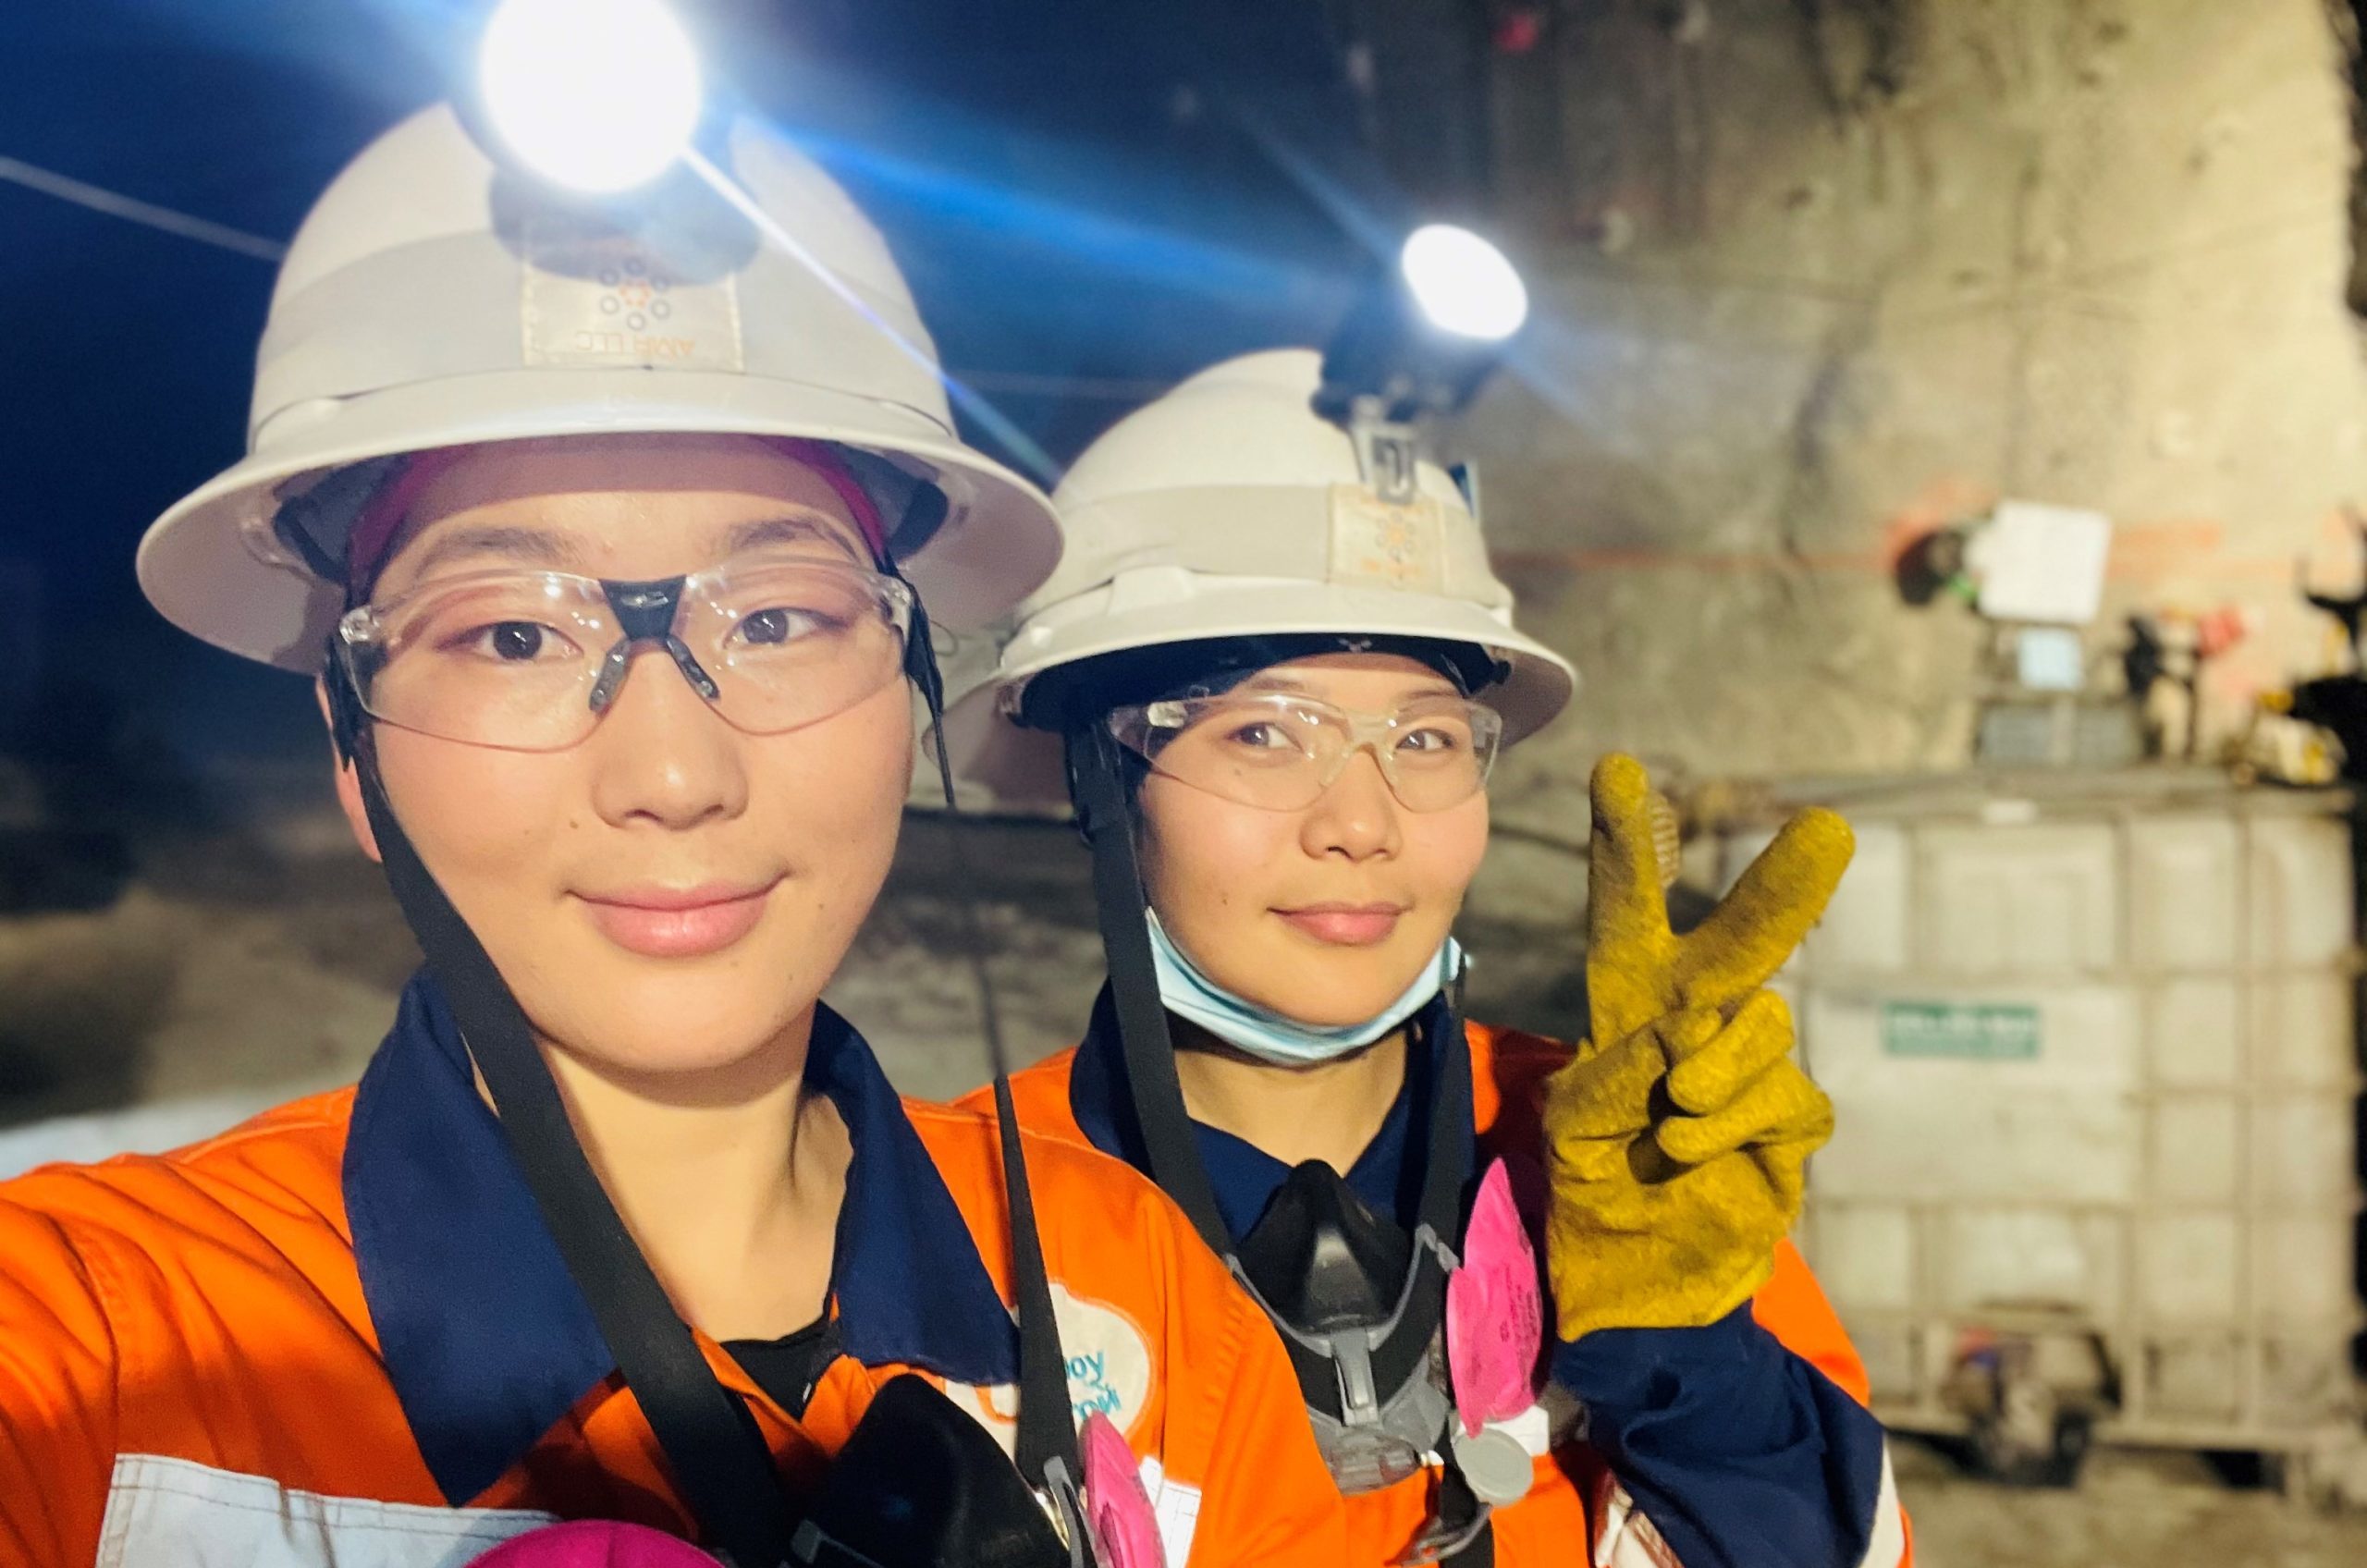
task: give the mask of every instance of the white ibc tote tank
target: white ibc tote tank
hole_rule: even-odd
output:
[[[1800,1242],[1869,1363],[1880,1413],[1905,1429],[1972,1432],[1999,1464],[2073,1469],[2088,1434],[2134,1442],[2336,1457],[2358,1448],[2359,1405],[2351,1343],[2361,1324],[2354,1242],[2359,1208],[2358,944],[2349,796],[2340,791],[2239,790],[2203,774],[1956,776],[1786,788],[1766,815],[1810,799],[1841,809],[1858,831],[1859,851],[1825,920],[1786,972],[1806,1067],[1834,1100],[1839,1130],[1812,1162]],[[1756,820],[1724,838],[1722,871],[1731,879],[1767,839]]]

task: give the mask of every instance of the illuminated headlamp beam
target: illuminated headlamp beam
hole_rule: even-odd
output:
[[[950,398],[1038,478],[1048,483],[1060,470],[1046,450],[988,400],[944,371],[931,354],[912,342],[883,318],[826,263],[758,203],[735,180],[694,148],[686,148],[681,155],[685,166],[767,239],[803,267],[901,353],[931,374],[945,387]]]
[[[696,51],[687,31],[660,0],[503,0],[485,26],[478,55],[479,91],[492,127],[511,153],[535,174],[572,191],[608,196],[646,184],[667,171],[688,147],[702,113],[703,85]]]
[[[1450,225],[1435,224],[1421,227],[1407,238],[1399,253],[1399,272],[1407,290],[1428,322],[1442,333],[1479,342],[1502,342],[1520,328],[1528,314],[1528,294],[1518,274],[1501,250],[1472,231]]]

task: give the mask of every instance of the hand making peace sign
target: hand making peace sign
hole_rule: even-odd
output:
[[[1562,1339],[1610,1327],[1689,1327],[1713,1323],[1748,1301],[1771,1273],[1774,1247],[1798,1215],[1806,1158],[1831,1136],[1831,1104],[1791,1059],[1794,1032],[1787,1004],[1766,986],[1823,913],[1855,847],[1847,823],[1828,810],[1796,815],[1701,925],[1682,937],[1671,930],[1651,827],[1649,778],[1635,758],[1613,753],[1593,774],[1588,977],[1592,1032],[1576,1060],[1549,1081],[1545,1116],[1551,1190],[1549,1264]]]

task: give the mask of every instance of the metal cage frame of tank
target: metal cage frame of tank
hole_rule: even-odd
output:
[[[1813,1165],[1798,1241],[1825,1280],[1874,1375],[1877,1413],[1900,1430],[1962,1435],[1977,1424],[1949,1390],[1970,1335],[2057,1346],[2085,1339],[2100,1350],[2105,1384],[2093,1403],[2092,1433],[2099,1440],[2301,1454],[2361,1441],[2353,1341],[2366,1319],[2358,1298],[2360,1089],[2357,805],[2346,791],[2236,790],[2214,776],[2152,770],[2105,775],[1966,776],[1787,786],[1770,807],[1814,800],[1836,805],[1866,832],[1895,824],[1905,840],[1903,909],[1919,922],[1932,906],[1923,838],[1933,828],[2098,824],[2112,830],[2116,949],[2109,965],[2085,965],[2019,987],[2032,993],[2058,981],[2124,989],[2137,1000],[2132,1045],[2138,1168],[2131,1200],[2030,1204],[2068,1218],[2081,1238],[2105,1237],[2117,1271],[2109,1312],[2003,1303],[1969,1308],[1949,1303],[1945,1232],[1963,1210],[2010,1211],[2015,1202],[1985,1197],[1871,1198],[1820,1193]],[[2261,1141],[2270,1129],[2269,1101],[2339,1096],[2349,1114],[2350,1180],[2343,1207],[2345,1311],[2303,1324],[2278,1320],[2264,1308],[2274,1229],[2296,1206],[2263,1191]],[[2192,1084],[2165,1081],[2158,1026],[2170,986],[2201,979],[2234,985],[2233,1068],[2223,1088],[2235,1107],[2232,1200],[2164,1199],[2158,1168],[2165,1104],[2208,1097]],[[2225,819],[2233,825],[2234,958],[2226,967],[2203,972],[2142,962],[2135,953],[2136,839],[2146,824],[2172,819]],[[2353,828],[2345,876],[2351,905],[2348,944],[2329,962],[2277,966],[2259,952],[2263,821],[2298,816],[2345,819]],[[1803,1061],[1818,1072],[1820,1000],[1903,993],[1944,996],[2017,989],[2014,976],[1930,970],[1922,934],[1909,928],[1904,969],[1853,969],[1829,962],[1814,936],[1780,981],[1799,1013]],[[2145,1243],[2152,1223],[2186,1213],[2231,1220],[2235,1299],[2225,1319],[2165,1318],[2149,1308]],[[2295,977],[2343,976],[2350,1050],[2339,1082],[2285,1083],[2270,1075],[2262,1039],[2265,986]],[[1901,1305],[1858,1302],[1822,1266],[1845,1215],[1883,1207],[1905,1213],[1911,1257]],[[2162,1399],[2165,1354],[2201,1344],[2220,1346],[2232,1355],[2233,1402],[2206,1414]],[[2275,1357],[2298,1351],[2337,1381],[2323,1407],[2283,1411]],[[1723,873],[1730,878],[1764,840],[1777,813],[1760,812],[1728,834]],[[2311,1205],[2310,1223],[2331,1226],[2336,1210]],[[1850,1107],[1839,1106],[1846,1137]]]

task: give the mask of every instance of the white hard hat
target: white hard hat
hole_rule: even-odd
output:
[[[495,164],[446,104],[415,114],[367,147],[314,204],[282,264],[259,353],[246,459],[169,508],[143,538],[137,567],[144,592],[165,617],[210,643],[294,670],[313,671],[344,597],[279,536],[280,505],[349,465],[438,447],[567,435],[675,432],[795,437],[834,443],[852,454],[932,616],[957,629],[998,619],[1052,569],[1061,543],[1049,501],[1036,486],[963,444],[955,434],[932,344],[885,242],[836,182],[777,135],[744,118],[730,128],[717,163],[806,253],[792,256],[714,191],[680,170],[629,205],[585,206]],[[941,493],[943,520],[925,540],[894,537],[907,496]]]
[[[1015,807],[1066,800],[1060,739],[1015,722],[1028,683],[1049,672],[1115,653],[1228,637],[1314,634],[1412,639],[1479,647],[1504,670],[1484,699],[1503,715],[1506,743],[1536,731],[1568,704],[1577,680],[1570,661],[1513,628],[1511,593],[1490,570],[1478,525],[1459,485],[1435,463],[1421,463],[1416,500],[1391,507],[1362,478],[1351,436],[1311,408],[1322,361],[1312,349],[1282,349],[1244,356],[1207,369],[1118,423],[1080,456],[1054,494],[1066,544],[1056,571],[1023,606],[992,681],[967,695],[948,718],[948,744],[960,773]]]

